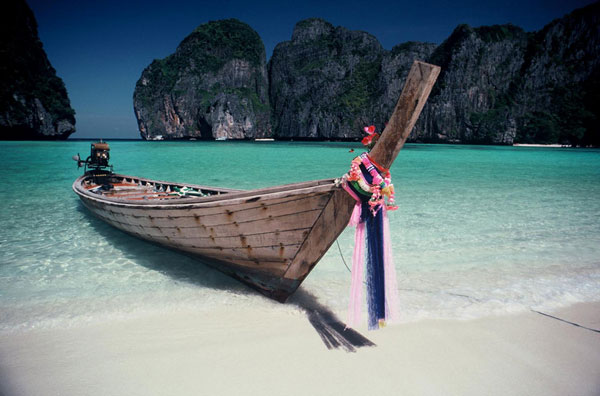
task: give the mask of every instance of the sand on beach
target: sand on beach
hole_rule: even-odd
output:
[[[600,333],[589,329],[600,329],[600,303],[584,303],[550,314],[588,329],[533,312],[472,320],[432,320],[388,326],[382,330],[369,332],[363,327],[352,333],[343,333],[343,324],[329,313],[315,311],[295,314],[231,309],[227,312],[186,312],[93,324],[72,328],[34,330],[0,335],[0,393],[4,396],[29,395],[286,395],[543,395],[600,395]]]

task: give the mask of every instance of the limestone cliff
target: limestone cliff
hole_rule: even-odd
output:
[[[191,138],[206,139],[220,138],[235,139],[262,137],[270,135],[270,111],[268,97],[266,63],[264,46],[258,34],[246,24],[234,19],[202,24],[181,42],[174,54],[160,60],[156,60],[144,70],[136,85],[134,96],[134,109],[141,135],[145,139],[187,139]]]
[[[75,131],[75,112],[71,107],[63,81],[57,76],[46,55],[38,36],[36,20],[31,10],[23,0],[3,1],[0,6],[0,140],[65,139]]]
[[[322,19],[312,18],[298,23],[295,27],[291,40],[277,45],[269,64],[270,95],[273,112],[274,135],[280,138],[298,138],[321,139],[357,138],[361,136],[362,126],[375,123],[383,126],[395,104],[408,69],[415,58],[425,59],[435,47],[431,44],[411,43],[396,47],[391,51],[385,51],[375,37],[367,33],[334,26]]]
[[[578,145],[600,145],[600,15],[600,3],[595,3],[552,22],[538,32],[527,32],[511,24],[476,27],[460,24],[441,45],[408,41],[387,50],[369,33],[334,26],[323,19],[313,18],[297,22],[290,40],[277,44],[267,68],[262,40],[250,27],[236,20],[212,22],[199,27],[181,43],[173,55],[153,62],[142,74],[134,94],[134,108],[143,138],[223,138],[236,139],[272,136],[281,139],[359,139],[362,135],[362,126],[374,124],[381,131],[393,110],[412,62],[416,59],[440,65],[442,71],[411,137],[411,141],[490,144],[535,143],[560,143]]]
[[[600,3],[596,3],[554,21],[538,32],[528,33],[513,25],[472,27],[460,24],[440,46],[426,43],[403,43],[386,52],[370,34],[336,27],[321,19],[311,19],[299,22],[295,28],[291,41],[281,43],[276,47],[270,62],[270,98],[273,108],[274,134],[280,138],[306,138],[325,139],[355,138],[361,136],[361,125],[375,124],[381,130],[392,111],[412,61],[418,59],[440,65],[442,71],[411,137],[411,141],[497,144],[528,143],[561,143],[579,145],[600,145],[600,112],[598,107],[600,87]]]
[[[519,77],[514,80],[513,97],[515,104],[514,110],[518,129],[517,140],[524,142],[561,143],[570,143],[580,145],[600,146],[600,2],[591,5],[578,10],[545,26],[540,32],[531,33]]]
[[[269,64],[270,94],[273,111],[274,134],[280,138],[292,138],[297,137],[318,139],[329,138],[355,137],[371,116],[372,108],[380,94],[378,79],[379,69],[383,53],[383,49],[375,37],[367,33],[350,31],[341,27],[336,28],[326,21],[319,19],[309,19],[298,23],[293,32],[292,40],[277,44]]]
[[[519,75],[523,62],[528,36],[522,29],[511,25],[472,28],[467,25],[459,25],[449,38],[440,45],[427,60],[440,66],[442,71],[413,133],[412,139],[424,141],[512,144],[516,134],[516,120],[508,97],[511,84]]]
[[[462,24],[437,48],[428,61],[442,66],[442,72],[418,123],[413,138],[423,141],[442,141],[472,143],[510,144],[514,142],[531,143],[557,143],[579,145],[600,145],[598,96],[600,85],[600,3],[596,3],[554,21],[538,32],[528,33],[512,25],[473,28]]]

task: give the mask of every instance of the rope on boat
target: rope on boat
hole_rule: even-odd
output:
[[[579,324],[574,322],[569,321],[558,317],[541,312],[530,308],[531,311],[538,314],[545,316],[549,318],[564,322],[568,324],[572,325],[576,327],[579,327],[586,330],[598,333],[600,333],[599,329],[590,328]]]
[[[338,240],[336,238],[336,242],[340,255],[340,256],[345,266],[349,273],[351,273],[351,269],[348,266],[343,256],[341,248]]]
[[[345,266],[349,273],[352,273],[351,269],[348,266],[346,262],[342,253],[341,246],[340,248],[339,242],[336,238],[336,242],[340,255],[340,256]],[[363,284],[365,285],[368,283],[365,281],[363,281]]]

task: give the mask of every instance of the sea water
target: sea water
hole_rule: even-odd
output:
[[[470,318],[535,309],[546,310],[586,301],[600,301],[600,149],[577,149],[407,144],[391,169],[399,209],[389,215],[403,322],[427,318]],[[89,153],[90,141],[66,141],[62,142],[0,142],[0,332],[60,326],[76,326],[87,323],[175,311],[213,311],[233,307],[301,313],[307,301],[316,302],[344,318],[349,296],[351,259],[353,247],[353,229],[347,229],[311,273],[287,305],[276,303],[189,257],[134,238],[90,216],[70,187],[82,171],[70,157],[79,152],[84,159]],[[343,175],[362,146],[354,143],[256,142],[169,142],[111,141],[111,160],[116,172],[149,178],[242,189],[249,189]]]

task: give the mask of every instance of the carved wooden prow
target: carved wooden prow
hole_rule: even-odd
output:
[[[393,113],[384,131],[370,154],[373,159],[386,168],[390,167],[408,137],[418,118],[440,71],[440,67],[415,60],[412,66],[407,78],[404,88]],[[351,216],[355,201],[345,190],[339,188],[334,193],[283,276],[282,283],[294,279],[295,285],[288,286],[289,294],[271,297],[283,302],[299,285],[346,227]]]
[[[379,139],[369,154],[376,162],[386,168],[390,168],[393,162],[409,136],[425,104],[433,86],[440,72],[440,67],[419,61],[414,61],[407,78],[403,90],[393,113]]]

